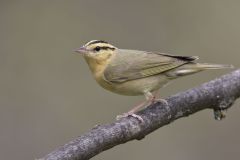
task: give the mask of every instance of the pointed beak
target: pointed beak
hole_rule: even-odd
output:
[[[73,51],[79,53],[81,54],[85,54],[87,51],[87,50],[84,46],[79,48],[78,48]]]

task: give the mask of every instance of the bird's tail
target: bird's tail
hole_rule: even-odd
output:
[[[216,64],[200,63],[187,63],[189,64],[185,64],[179,67],[168,72],[167,75],[174,78],[179,76],[183,76],[193,74],[204,70],[211,69],[219,69],[234,68],[234,66],[232,65],[220,64]]]

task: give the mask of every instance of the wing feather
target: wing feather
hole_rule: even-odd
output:
[[[143,78],[155,75],[168,71],[184,64],[195,60],[196,58],[195,57],[179,56],[173,56],[171,55],[152,52],[139,51],[133,50],[128,50],[118,49],[117,52],[118,52],[111,62],[106,68],[104,72],[104,76],[107,81],[114,83],[120,83],[124,82],[141,78]]]

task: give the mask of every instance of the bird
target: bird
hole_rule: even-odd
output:
[[[178,78],[210,69],[234,68],[232,65],[219,64],[199,63],[195,61],[199,58],[196,56],[182,56],[156,52],[125,49],[120,49],[103,40],[92,40],[73,51],[82,54],[98,84],[107,90],[122,95],[132,96],[145,95],[146,100],[129,111],[117,116],[117,120],[124,117],[133,116],[143,122],[143,118],[135,113],[144,106],[159,101],[163,102],[168,105],[167,101],[157,97],[160,89],[171,81]]]

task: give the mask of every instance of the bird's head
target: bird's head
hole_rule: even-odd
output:
[[[76,50],[75,51],[83,55],[85,58],[99,61],[106,60],[113,56],[117,48],[105,41],[99,40],[91,40],[81,47]]]
[[[94,74],[101,73],[104,69],[111,61],[112,57],[117,54],[117,48],[110,44],[104,41],[100,40],[94,40],[90,41],[81,47],[76,50],[75,51],[83,55],[88,64],[90,68]]]

